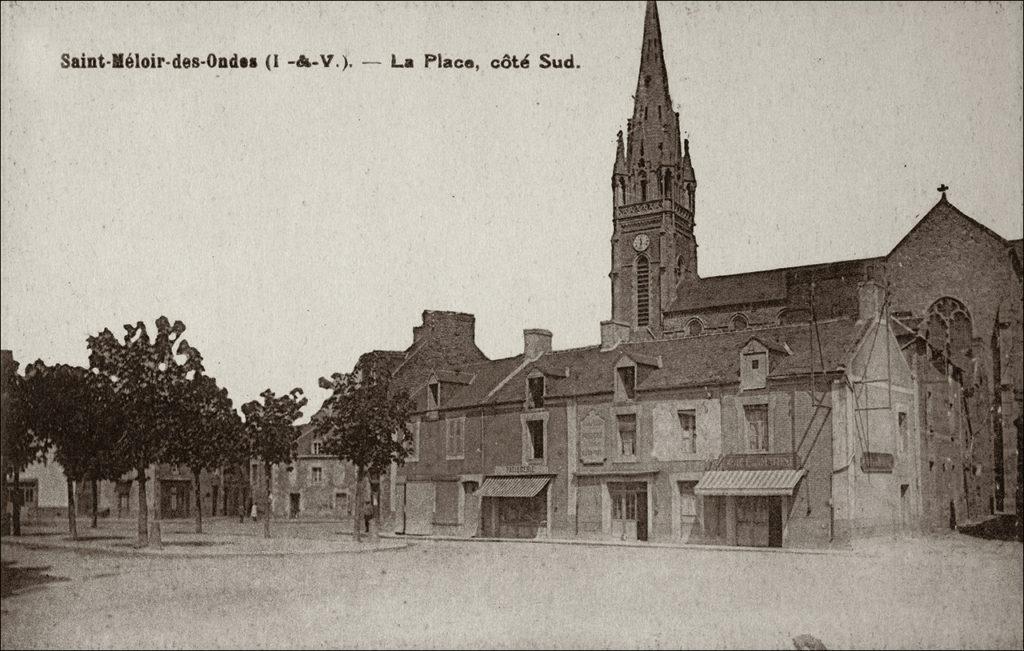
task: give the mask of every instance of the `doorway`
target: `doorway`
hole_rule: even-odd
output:
[[[900,502],[901,528],[905,531],[909,530],[910,526],[909,484],[900,484]]]
[[[696,497],[694,493],[694,488],[697,482],[679,482],[680,515],[680,536],[683,542],[690,540],[691,535],[696,534],[697,514]]]
[[[611,501],[611,532],[613,537],[622,540],[633,540],[644,541],[648,540],[648,505],[647,486],[645,482],[626,482],[624,483],[609,483],[608,488]]]
[[[782,508],[782,497],[775,497],[770,497],[768,505],[768,547],[783,547]]]
[[[296,518],[299,513],[301,504],[301,493],[290,493],[289,514],[289,518]]]

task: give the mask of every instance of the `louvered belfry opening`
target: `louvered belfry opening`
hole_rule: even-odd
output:
[[[637,260],[636,265],[637,301],[637,326],[645,326],[649,324],[650,297],[650,267],[648,259],[644,256],[640,256]]]

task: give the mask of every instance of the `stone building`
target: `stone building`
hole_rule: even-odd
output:
[[[399,532],[509,537],[566,536],[698,541],[761,545],[818,545],[873,533],[943,529],[1016,507],[1022,356],[1022,241],[1008,241],[955,208],[941,187],[941,198],[899,243],[879,257],[701,278],[694,232],[697,184],[690,143],[680,138],[680,117],[672,108],[656,3],[648,2],[633,116],[619,135],[612,172],[611,318],[601,323],[601,344],[557,352],[546,330],[526,330],[521,355],[489,361],[474,343],[472,315],[426,311],[409,350],[381,353],[392,356],[395,384],[417,402],[409,460],[382,480],[382,515],[388,527]]]

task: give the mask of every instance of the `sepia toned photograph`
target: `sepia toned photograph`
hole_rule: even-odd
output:
[[[1024,649],[1024,538],[1021,479],[1024,394],[1024,2],[15,2],[0,3],[0,361],[2,365],[0,648],[291,648]]]

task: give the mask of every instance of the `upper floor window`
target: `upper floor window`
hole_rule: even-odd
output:
[[[404,461],[418,461],[419,453],[421,421],[417,420],[409,424],[408,430],[408,434],[404,441],[404,446],[407,451],[407,455]]]
[[[313,466],[311,469],[311,484],[318,484],[322,483],[323,479],[323,468],[319,466]]]
[[[692,318],[687,323],[685,327],[685,334],[688,336],[697,336],[702,334],[704,327],[703,322],[697,318]]]
[[[445,421],[445,454],[447,459],[459,459],[464,458],[465,454],[464,425],[466,419],[463,418],[450,419]]]
[[[752,452],[769,452],[768,417],[768,406],[764,404],[744,405],[744,410],[747,444],[747,449]]]
[[[639,256],[636,261],[636,297],[637,325],[642,327],[649,325],[650,319],[650,265],[646,256]]]
[[[694,410],[682,410],[678,412],[681,435],[681,445],[684,453],[696,453],[696,419]]]
[[[323,442],[320,440],[313,440],[311,444],[311,455],[323,455]]]
[[[631,400],[635,399],[636,383],[636,367],[631,365],[616,368],[616,398],[619,399]]]
[[[544,407],[545,379],[543,375],[528,378],[528,398],[527,403],[529,408],[540,408]]]
[[[618,430],[620,447],[620,455],[626,457],[631,457],[636,455],[636,449],[637,427],[636,414],[622,414],[617,417]]]
[[[730,322],[730,329],[734,331],[738,331],[747,329],[748,325],[748,321],[744,315],[738,314],[733,316]]]
[[[434,410],[440,408],[440,400],[441,396],[440,391],[440,383],[435,380],[428,384],[428,404],[427,406],[428,410]]]
[[[529,439],[529,451],[531,454],[530,458],[534,460],[544,459],[545,450],[545,433],[546,421],[542,419],[532,419],[526,421],[527,428]]]
[[[907,413],[902,411],[898,413],[899,450],[906,450],[908,446],[908,417]]]

